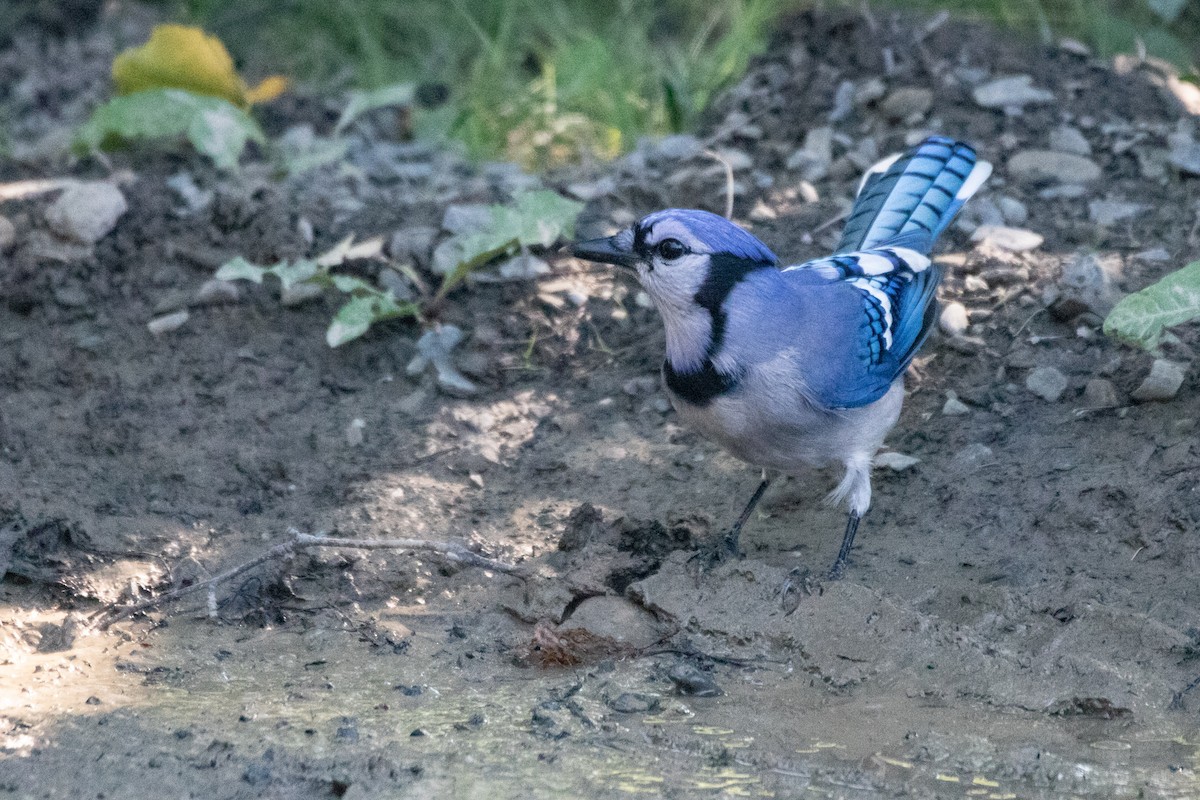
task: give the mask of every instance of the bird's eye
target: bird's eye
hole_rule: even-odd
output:
[[[682,256],[687,252],[686,248],[678,239],[672,238],[666,238],[657,245],[657,253],[665,260],[673,260]]]

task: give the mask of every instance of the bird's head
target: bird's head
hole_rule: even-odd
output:
[[[653,213],[614,235],[573,244],[569,250],[576,258],[617,265],[635,271],[642,285],[660,310],[693,302],[710,276],[720,278],[716,273],[733,272],[740,275],[753,268],[777,266],[779,260],[761,241],[740,227],[719,215],[700,210],[667,209]]]

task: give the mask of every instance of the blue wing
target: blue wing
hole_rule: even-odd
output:
[[[838,294],[838,306],[849,308],[855,322],[839,358],[826,364],[827,369],[809,382],[826,406],[845,408],[867,405],[883,396],[893,382],[907,367],[931,331],[937,315],[936,290],[942,274],[940,268],[902,239],[895,244],[858,252],[836,255],[786,269],[783,275],[797,283],[822,285],[824,290]]]
[[[908,246],[927,254],[937,237],[944,231],[962,206],[990,174],[992,165],[984,161],[977,161],[974,149],[967,144],[943,137],[930,137],[903,155],[882,161],[867,171],[837,248],[836,253],[847,253],[875,248],[907,236]]]

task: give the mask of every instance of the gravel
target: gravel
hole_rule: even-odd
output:
[[[986,108],[1003,109],[1020,109],[1027,105],[1051,103],[1055,100],[1054,94],[1050,91],[1033,86],[1033,78],[1028,75],[1016,75],[998,78],[976,87],[973,92],[973,98],[977,104]]]

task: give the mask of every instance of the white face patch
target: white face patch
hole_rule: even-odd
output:
[[[695,297],[707,276],[709,256],[701,253],[689,253],[678,259],[666,262],[656,255],[652,257],[652,264],[640,263],[638,267],[639,280],[662,317],[666,333],[667,354],[674,368],[682,372],[700,368],[705,360],[712,332],[712,321],[710,312],[695,303]]]

